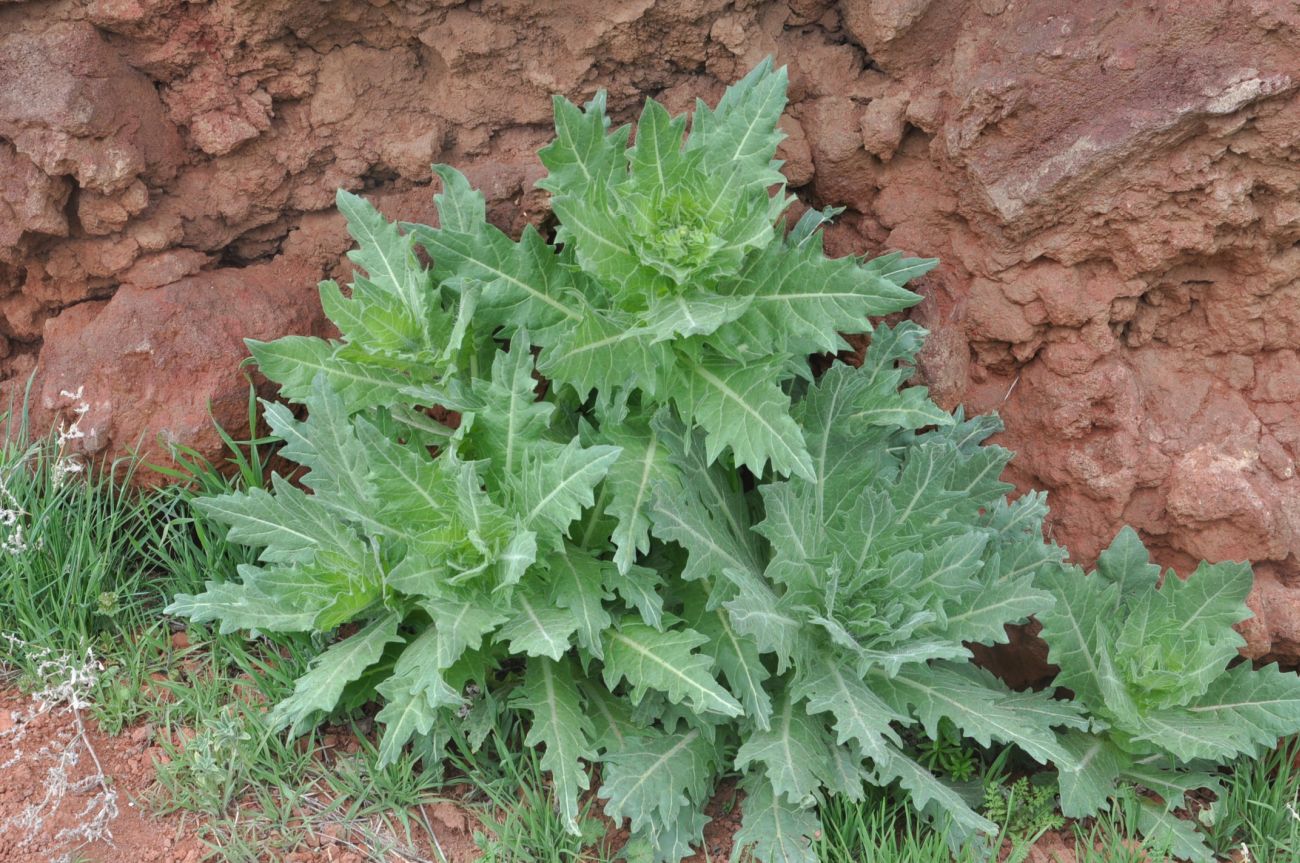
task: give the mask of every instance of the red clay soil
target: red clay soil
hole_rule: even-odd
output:
[[[57,708],[46,712],[36,711],[31,698],[9,688],[0,690],[0,863],[53,863],[62,859],[98,863],[196,863],[207,858],[208,849],[199,837],[200,822],[191,814],[156,815],[150,803],[155,784],[154,762],[165,758],[150,726],[139,726],[114,737],[104,734],[87,721],[87,737],[116,796],[117,813],[107,825],[111,835],[88,844],[74,833],[99,809],[99,784],[80,787],[95,776],[94,764],[81,743],[73,715]],[[381,859],[406,862],[441,859],[430,849],[417,847],[415,856],[396,852],[380,857],[357,832],[342,825],[325,824],[306,845],[312,846],[280,856],[266,856],[267,863],[357,863]],[[471,833],[479,824],[472,814],[450,803],[427,804],[425,814],[437,833],[440,848],[449,863],[466,863],[478,857]],[[56,803],[45,803],[53,770],[58,767],[61,755],[71,749],[77,752],[76,762],[66,770],[70,790]],[[22,818],[34,806],[44,811],[29,827]]]
[[[88,727],[88,738],[117,796],[118,815],[110,822],[111,838],[78,849],[79,840],[65,835],[86,822],[85,809],[97,807],[94,798],[104,792],[98,785],[77,791],[79,781],[95,776],[94,766],[81,743],[72,715],[56,710],[35,712],[30,698],[10,689],[0,692],[0,834],[0,863],[32,863],[57,860],[63,855],[96,861],[135,861],[139,863],[196,863],[204,856],[201,844],[185,831],[181,818],[155,819],[142,801],[154,779],[152,759],[160,753],[144,727],[114,738]],[[50,771],[69,748],[79,750],[77,761],[68,771],[73,787],[59,803],[43,806],[50,783]],[[30,806],[47,809],[31,827],[19,822]]]

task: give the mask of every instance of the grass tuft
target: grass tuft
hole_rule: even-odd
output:
[[[964,850],[954,855],[944,834],[923,824],[910,808],[890,795],[874,795],[864,802],[854,802],[841,798],[832,798],[820,808],[823,829],[817,849],[821,863],[898,863],[903,860],[912,863],[975,863],[979,858],[974,849]]]
[[[1230,773],[1224,777],[1222,793],[1200,816],[1203,834],[1215,852],[1226,857],[1231,854],[1244,855],[1242,848],[1248,849],[1250,859],[1256,863],[1294,863],[1300,859],[1300,769],[1296,766],[1300,755],[1300,738],[1292,738],[1261,759],[1243,759],[1237,762]]]

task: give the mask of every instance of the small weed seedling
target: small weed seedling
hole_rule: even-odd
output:
[[[1064,819],[1056,810],[1056,787],[1048,784],[1033,785],[1027,777],[1021,777],[1007,785],[993,778],[985,782],[983,814],[1000,827],[999,838],[1011,844],[1005,863],[1020,863],[1027,858],[1031,848],[1048,831],[1058,829],[1064,825]]]
[[[919,762],[929,769],[947,776],[957,782],[965,782],[971,779],[980,765],[978,752],[963,737],[953,724],[945,718],[938,726],[938,732],[932,737],[922,737],[917,746]]]

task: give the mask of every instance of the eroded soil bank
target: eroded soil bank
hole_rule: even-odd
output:
[[[1137,525],[1166,563],[1184,567],[1199,557],[1256,561],[1252,656],[1300,659],[1300,479],[1300,198],[1300,6],[1286,2],[1070,0],[644,0],[606,4],[561,0],[384,0],[324,4],[311,0],[7,0],[0,10],[0,372],[18,394],[35,367],[34,419],[48,423],[84,392],[88,449],[107,453],[163,438],[218,451],[206,409],[236,428],[245,403],[241,338],[323,330],[314,282],[339,270],[347,240],[330,208],[336,186],[365,191],[396,218],[431,220],[430,162],[455,162],[488,194],[493,220],[510,231],[546,216],[535,151],[548,137],[551,93],[581,100],[605,86],[616,115],[628,119],[646,94],[684,110],[695,95],[712,97],[767,53],[790,65],[792,89],[783,155],[790,184],[806,203],[847,205],[830,244],[837,253],[874,253],[891,247],[944,260],[920,288],[928,299],[913,314],[933,331],[921,370],[944,406],[1000,411],[1009,427],[1001,442],[1018,451],[1009,479],[1051,491],[1053,536],[1088,561],[1125,521]]]

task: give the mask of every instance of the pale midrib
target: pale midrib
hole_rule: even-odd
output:
[[[525,612],[544,640],[549,645],[555,646],[559,643],[549,633],[529,602],[521,596],[520,602]],[[549,668],[546,671],[549,680]]]
[[[699,729],[693,729],[669,750],[661,755],[637,780],[623,795],[625,799],[631,797],[633,793],[653,775],[699,736]]]
[[[784,439],[782,435],[772,426],[762,414],[754,408],[736,391],[720,378],[698,364],[693,362],[693,367],[697,373],[702,378],[729,399],[738,405],[772,435],[773,438],[796,464],[799,462],[799,454],[794,451]]]
[[[615,633],[612,638],[620,642],[634,651],[680,680],[694,690],[705,696],[711,701],[718,701],[716,694],[674,666],[621,633]]]

